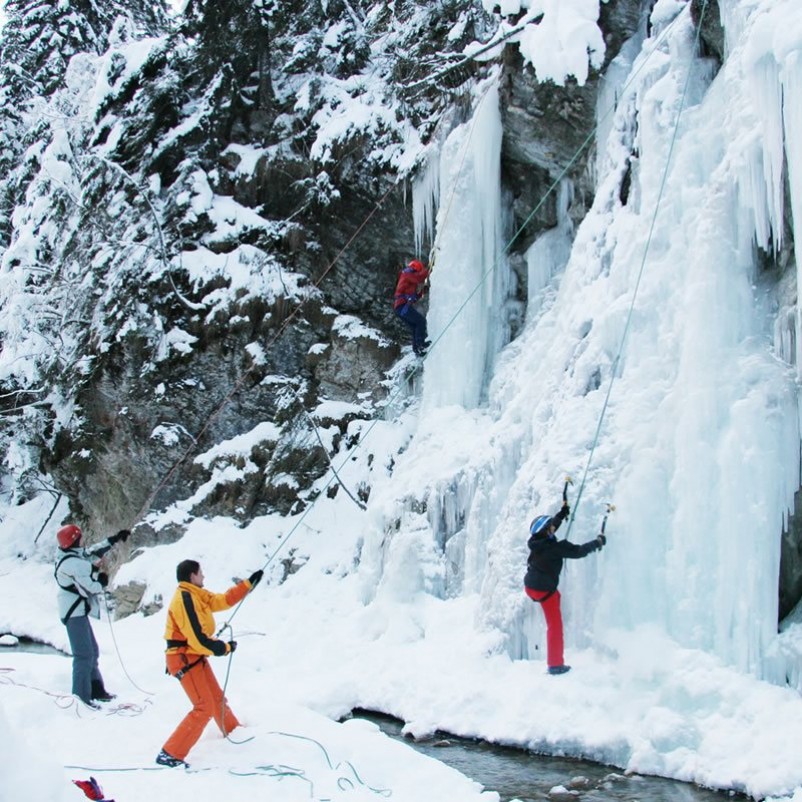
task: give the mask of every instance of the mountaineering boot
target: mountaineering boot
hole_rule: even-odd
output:
[[[160,765],[172,768],[175,767],[180,767],[189,768],[189,765],[184,761],[170,755],[163,750],[161,750],[157,757],[155,762]]]
[[[112,694],[106,690],[102,682],[93,680],[91,684],[91,696],[92,700],[100,702],[109,702],[116,698],[116,695]]]
[[[97,701],[91,700],[85,700],[81,699],[80,701],[87,707],[93,710],[101,710],[101,706]]]
[[[566,673],[570,670],[571,667],[567,665],[561,665],[557,666],[550,666],[548,669],[548,673],[551,675],[558,675]]]

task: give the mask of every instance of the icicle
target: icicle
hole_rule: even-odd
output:
[[[777,252],[782,245],[784,204],[783,183],[783,160],[784,156],[782,112],[783,108],[782,89],[777,66],[772,59],[762,58],[750,72],[752,91],[752,100],[759,118],[762,122],[763,135],[760,139],[762,150],[762,162],[760,166],[760,178],[765,184],[765,212],[769,231],[762,224],[757,227],[758,243],[765,251],[772,247]],[[756,214],[760,220],[761,211],[756,209]]]
[[[425,241],[432,241],[434,237],[434,221],[435,211],[439,203],[440,159],[440,154],[438,150],[434,150],[429,153],[425,166],[414,182],[412,190],[414,232],[415,240],[415,256],[424,255],[421,250]]]
[[[797,272],[797,291],[802,285],[802,157],[798,143],[802,141],[802,61],[798,50],[789,53],[783,67],[781,77],[783,85],[783,114],[786,148],[785,153],[788,169],[788,180],[790,191],[790,200],[793,218],[793,231],[797,254],[796,258]],[[797,303],[795,338],[795,345],[802,341],[802,322],[798,301]],[[802,380],[802,367],[797,359],[797,376]]]
[[[553,276],[564,268],[569,259],[573,232],[572,222],[567,212],[573,197],[573,185],[567,178],[559,184],[557,202],[557,226],[543,233],[529,248],[526,255],[528,272],[527,318],[531,320],[536,317],[540,309],[543,289],[547,286]]]

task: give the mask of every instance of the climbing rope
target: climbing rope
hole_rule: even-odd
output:
[[[3,667],[0,670],[0,684],[9,685],[19,688],[24,688],[38,692],[51,698],[59,709],[64,710],[73,709],[77,717],[81,718],[82,714],[102,712],[106,715],[136,716],[144,713],[147,705],[151,704],[150,700],[146,700],[143,706],[131,703],[119,703],[112,705],[105,705],[98,710],[88,707],[84,702],[74,695],[49,691],[44,688],[15,680],[11,675],[16,669]]]
[[[333,771],[340,771],[343,766],[347,767],[353,775],[354,779],[360,785],[366,788],[375,794],[386,797],[390,796],[393,792],[389,789],[379,789],[371,787],[364,782],[354,766],[349,760],[341,761],[335,764],[323,744],[311,737],[280,731],[270,731],[268,735],[274,735],[301,740],[316,745],[321,751],[328,766]],[[338,779],[338,787],[342,790],[354,789],[354,782],[345,776]]]
[[[367,509],[366,505],[360,500],[356,498],[342,480],[336,467],[333,462],[323,441],[316,423],[312,416],[302,403],[303,411],[310,424],[318,442],[327,460],[336,480],[350,499],[363,511]]]
[[[334,773],[340,773],[336,780],[338,789],[346,792],[361,787],[374,794],[386,798],[392,796],[392,790],[388,788],[377,788],[367,784],[351,761],[345,760],[335,762],[324,745],[316,739],[311,737],[284,731],[268,731],[266,735],[302,741],[316,746],[322,755],[328,770]],[[310,798],[315,798],[315,784],[307,769],[299,768],[283,764],[266,764],[256,766],[251,769],[219,769],[234,776],[264,776],[270,779],[296,778],[309,784]],[[138,771],[157,771],[170,770],[162,766],[92,766],[73,764],[66,764],[64,769],[103,773],[126,773]],[[195,769],[191,767],[188,772],[211,771],[218,767],[208,766]]]
[[[667,181],[668,174],[679,129],[680,119],[684,106],[693,68],[692,60],[685,79],[664,168],[655,205],[650,224],[641,262],[618,350],[611,366],[609,382],[593,439],[568,525],[566,535],[568,539],[585,486],[593,456],[598,443],[603,422],[607,411],[612,390],[619,364],[623,354],[632,319],[638,292],[644,272],[657,218]],[[694,48],[697,53],[708,0],[704,0],[696,28]],[[672,23],[679,18],[679,14]]]
[[[103,599],[106,612],[106,615],[113,644],[118,660],[126,677],[133,687],[148,696],[153,696],[154,693],[141,688],[133,679],[130,675],[121,654],[112,622],[112,613],[109,604],[105,588],[101,595]]]

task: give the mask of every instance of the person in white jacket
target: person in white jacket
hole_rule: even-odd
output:
[[[131,533],[127,530],[122,530],[97,544],[88,548],[81,548],[82,530],[74,524],[67,524],[57,531],[59,550],[55,566],[55,578],[59,587],[58,596],[59,617],[66,628],[73,656],[72,693],[91,708],[98,708],[98,702],[109,701],[116,697],[106,690],[98,662],[99,652],[89,618],[100,618],[98,596],[108,584],[108,574],[99,570],[99,559],[112,548],[115,543],[126,540]]]

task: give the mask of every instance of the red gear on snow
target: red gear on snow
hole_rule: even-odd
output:
[[[88,799],[98,802],[114,802],[114,800],[106,800],[100,787],[94,777],[90,777],[90,780],[73,780],[73,783],[80,788]]]

